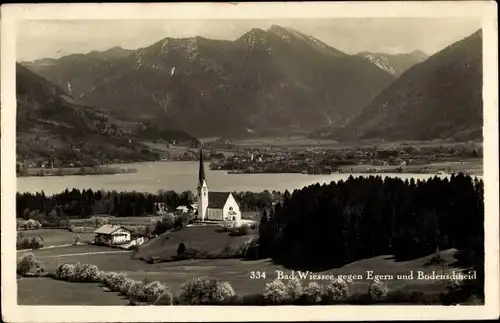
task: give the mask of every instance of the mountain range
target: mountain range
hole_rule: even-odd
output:
[[[114,47],[106,51],[70,55],[57,59],[43,59],[22,64],[62,89],[66,95],[106,113],[108,117],[121,120],[121,124],[138,122],[149,129],[156,129],[150,135],[157,136],[161,133],[174,137],[187,132],[199,138],[212,136],[237,138],[247,136],[309,134],[314,137],[326,137],[344,140],[377,137],[389,140],[423,140],[440,138],[477,139],[481,137],[482,115],[482,41],[481,30],[429,57],[421,51],[395,55],[365,52],[354,55],[348,55],[312,37],[292,29],[274,25],[267,30],[253,29],[233,41],[208,39],[201,37],[177,39],[168,37],[146,47],[133,50]]]
[[[17,155],[19,160],[40,158],[83,161],[92,164],[92,159],[101,162],[109,162],[115,159],[122,161],[153,160],[158,159],[158,155],[140,142],[144,141],[163,140],[197,142],[195,138],[181,131],[160,132],[151,125],[135,122],[126,121],[110,116],[106,110],[96,108],[73,98],[65,91],[19,64],[16,65],[17,129]]]
[[[198,137],[211,136],[226,136],[233,137],[250,135],[307,133],[317,128],[332,125],[341,125],[359,114],[378,94],[395,80],[395,76],[378,67],[366,59],[356,55],[348,55],[312,37],[291,29],[274,25],[267,30],[253,29],[233,41],[208,39],[199,37],[181,39],[165,38],[147,47],[129,51],[119,48],[100,53],[74,54],[55,60],[40,60],[22,64],[68,91],[73,96],[99,108],[107,109],[112,114],[131,120],[149,121],[162,128],[184,130]]]
[[[409,53],[397,54],[389,54],[379,53],[363,52],[356,54],[359,56],[368,60],[380,68],[389,73],[397,77],[398,77],[407,70],[414,65],[420,63],[424,61],[428,58],[428,55],[421,51],[416,50]]]
[[[410,68],[374,99],[372,103],[366,106],[361,114],[350,122],[346,127],[333,132],[333,136],[340,138],[382,138],[388,140],[423,140],[438,139],[473,140],[482,139],[483,110],[482,93],[482,31],[481,30],[445,48],[424,61]]]

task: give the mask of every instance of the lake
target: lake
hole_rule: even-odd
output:
[[[189,190],[196,190],[198,175],[198,168],[199,162],[195,161],[190,162],[165,162],[122,164],[115,166],[123,168],[137,168],[137,173],[106,175],[67,176],[27,177],[17,178],[17,192],[29,192],[33,193],[43,191],[50,195],[74,188],[80,189],[130,191],[157,193],[160,189],[180,191]],[[209,163],[205,163],[206,178],[209,189],[213,191],[247,191],[260,192],[266,189],[270,191],[274,190],[283,191],[287,189],[291,191],[309,185],[317,183],[328,183],[332,181],[345,180],[351,175],[356,176],[370,176],[366,174],[342,174],[320,175],[290,174],[229,174],[225,171],[209,171]],[[379,174],[383,176],[398,177],[404,179],[427,179],[435,174],[399,174]]]

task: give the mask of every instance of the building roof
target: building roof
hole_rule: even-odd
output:
[[[208,195],[208,208],[222,209],[224,206],[229,196],[230,192],[209,192]]]
[[[200,148],[199,165],[199,173],[198,184],[200,188],[206,179],[204,168],[203,157],[203,153],[202,148]]]
[[[111,234],[121,228],[126,229],[124,230],[130,231],[130,229],[120,225],[104,225],[94,231],[94,233],[99,234]]]

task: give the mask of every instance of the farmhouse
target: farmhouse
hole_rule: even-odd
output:
[[[95,243],[114,244],[120,244],[129,243],[131,240],[131,230],[128,229],[120,225],[104,225],[93,232],[96,234],[95,239]]]
[[[200,154],[199,175],[197,191],[198,197],[198,205],[197,210],[198,218],[203,222],[207,221],[212,222],[214,221],[219,223],[236,227],[240,226],[242,224],[240,207],[230,192],[209,192],[206,180],[202,155],[202,149],[200,149]]]

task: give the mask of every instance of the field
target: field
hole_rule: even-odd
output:
[[[93,240],[94,234],[90,232],[80,233],[71,232],[67,230],[63,229],[40,229],[38,230],[19,231],[26,237],[31,236],[41,236],[44,241],[44,247],[63,245],[69,244],[73,244],[77,235],[79,236],[82,241],[89,240]]]
[[[105,292],[95,284],[75,284],[56,280],[49,278],[29,278],[18,281],[18,305],[25,305],[89,305],[93,306],[102,305],[128,305],[128,300],[114,293]]]
[[[252,239],[253,235],[237,237],[230,236],[227,232],[221,232],[221,227],[217,225],[207,225],[203,226],[195,226],[176,232],[165,233],[154,239],[141,247],[138,253],[138,257],[142,257],[146,258],[153,257],[160,257],[160,259],[167,259],[175,255],[179,245],[182,241],[187,248],[195,248],[201,251],[211,254],[218,254],[226,247],[236,247],[245,244],[246,241]]]
[[[146,225],[154,223],[157,221],[162,219],[162,216],[155,216],[133,217],[114,217],[110,216],[108,217],[103,217],[103,219],[107,219],[110,224],[129,226],[140,225]],[[71,219],[69,222],[77,227],[84,227],[82,226],[91,227],[91,222],[87,219]]]
[[[131,258],[131,252],[104,247],[83,245],[57,248],[36,250],[35,254],[45,267],[47,272],[54,272],[58,264],[79,262],[97,265],[100,270],[122,272],[137,281],[146,278],[159,281],[170,287],[174,293],[179,293],[181,284],[195,277],[207,276],[229,281],[238,294],[249,294],[263,292],[265,284],[277,278],[279,270],[286,274],[292,273],[268,259],[255,261],[232,259],[189,260],[151,264]],[[90,304],[113,305],[122,304],[126,302],[114,293],[104,291],[95,284],[68,283],[55,281],[47,278],[31,278],[18,281],[19,304],[37,304],[41,305],[62,304]],[[426,266],[431,256],[403,262],[398,262],[388,255],[357,261],[339,268],[322,272],[317,274],[328,274],[363,275],[362,279],[352,281],[349,285],[352,293],[365,293],[372,281],[365,278],[368,270],[375,270],[374,275],[387,275],[406,274],[413,270],[419,270],[429,273],[434,270],[438,273],[454,269],[449,265]],[[166,240],[161,236],[140,247],[139,254],[154,254],[165,256],[173,254],[178,246],[179,240],[191,238],[191,243],[208,250],[219,250],[229,244],[241,243],[240,239],[249,237],[232,238],[225,233],[215,232],[212,226],[188,228]],[[401,280],[393,279],[385,281],[391,290],[402,288],[411,291],[440,292],[444,290],[446,282],[437,280]],[[454,249],[440,252],[447,264],[454,263]],[[250,279],[251,272],[265,273],[265,279]],[[329,279],[322,279],[318,283],[329,283]],[[305,279],[302,284],[308,284],[311,280]],[[52,292],[57,289],[57,293]]]

